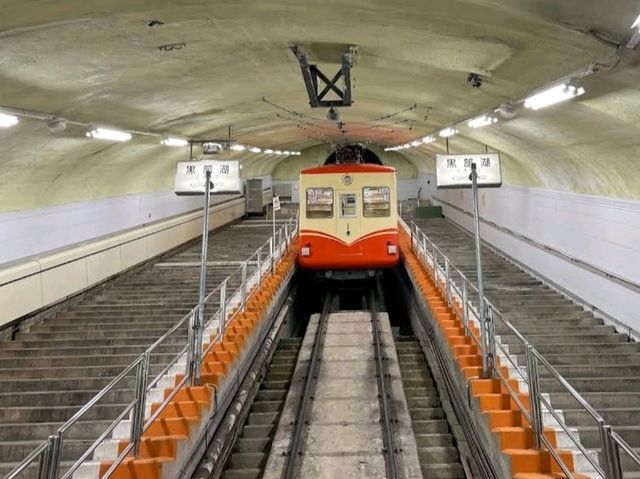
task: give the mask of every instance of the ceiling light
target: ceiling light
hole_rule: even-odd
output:
[[[260,153],[263,151],[260,148],[256,147],[250,147],[249,150],[252,153]]]
[[[453,136],[457,134],[458,132],[456,129],[452,128],[445,128],[439,132],[439,136],[443,137],[444,138],[448,138]]]
[[[412,142],[411,141],[411,146],[416,147],[421,146],[422,142],[417,140],[416,140]]]
[[[428,144],[432,143],[436,141],[435,137],[431,136],[433,135],[428,135],[430,136],[427,136],[422,139],[422,143],[424,144]]]
[[[525,107],[533,110],[537,110],[551,105],[566,101],[584,94],[585,92],[584,88],[568,84],[562,84],[525,99]]]
[[[479,128],[493,124],[498,122],[495,117],[483,115],[483,116],[478,117],[471,120],[467,123],[470,128]]]
[[[124,142],[131,140],[132,136],[130,133],[117,130],[113,129],[98,127],[92,127],[86,134],[86,136],[91,138],[105,140]]]
[[[245,146],[241,144],[236,143],[230,146],[230,150],[240,152],[245,151],[246,147]]]
[[[18,117],[13,115],[2,113],[0,113],[0,128],[8,128],[17,125],[19,121]]]
[[[170,137],[168,137],[162,140],[162,144],[166,146],[177,147],[185,147],[189,145],[189,144],[188,140],[180,138]]]
[[[274,150],[270,149],[265,149],[264,152],[266,154],[273,154],[274,152]]]
[[[632,26],[631,25],[631,29],[640,28],[640,14],[636,19]]]
[[[283,152],[280,150],[275,150],[274,154],[275,153],[277,155],[282,155]]]

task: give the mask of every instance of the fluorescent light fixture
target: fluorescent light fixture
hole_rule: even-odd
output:
[[[298,151],[294,153],[297,155],[295,156],[299,156],[302,154],[300,153],[302,152]]]
[[[249,150],[252,153],[260,153],[263,151],[260,148],[256,147],[250,147]]]
[[[189,145],[189,144],[188,140],[179,138],[172,137],[168,137],[162,140],[162,144],[166,146],[177,147],[185,147]]]
[[[0,112],[0,128],[8,128],[17,125],[19,121],[18,117],[16,116]]]
[[[526,99],[524,104],[526,108],[536,110],[574,98],[584,94],[585,92],[584,88],[568,84],[561,84]]]
[[[108,140],[112,141],[125,142],[131,140],[132,136],[130,133],[118,130],[106,128],[98,127],[92,127],[86,134],[86,136],[95,139]]]
[[[241,144],[236,143],[230,146],[230,150],[240,152],[247,150],[245,146]]]
[[[423,138],[422,141],[423,144],[428,144],[433,143],[437,140],[431,135],[430,135]]]
[[[443,137],[444,138],[448,138],[453,136],[457,134],[458,132],[459,131],[455,129],[450,127],[444,129],[439,132],[439,136]]]
[[[275,150],[275,154],[277,155],[281,155],[284,153],[280,150]]]
[[[497,118],[490,116],[485,115],[472,119],[466,124],[471,128],[479,128],[493,124],[497,122]]]
[[[412,147],[416,147],[421,146],[422,142],[417,140],[413,141],[412,140],[411,145]]]
[[[640,14],[636,19],[631,28],[632,29],[640,28]]]
[[[265,149],[264,152],[266,154],[273,154],[274,152],[274,150],[270,149]]]

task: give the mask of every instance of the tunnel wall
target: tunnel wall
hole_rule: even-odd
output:
[[[640,286],[640,271],[637,267],[640,262],[640,202],[622,200],[526,187],[504,186],[499,189],[483,189],[480,193],[480,214],[483,219],[496,225],[481,224],[481,236],[488,242],[583,300],[588,304],[622,322],[626,327],[640,332],[640,288],[627,287],[586,267],[581,262],[592,265]],[[467,229],[472,229],[472,217],[460,210],[471,212],[471,190],[438,190],[435,196],[455,206],[443,204],[445,215]],[[554,250],[574,259],[554,254]],[[534,240],[534,244],[519,236]]]
[[[59,250],[13,263],[0,269],[0,302],[2,309],[0,328],[16,319],[58,302],[197,237],[202,233],[202,212],[198,210],[173,217]],[[219,227],[243,216],[245,211],[245,201],[242,196],[212,207],[210,211],[210,230]]]

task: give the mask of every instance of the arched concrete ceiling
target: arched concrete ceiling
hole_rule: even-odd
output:
[[[612,54],[615,48],[584,31],[591,30],[617,43],[625,40],[640,9],[636,0],[508,0],[341,0],[322,3],[296,0],[185,1],[169,0],[0,0],[0,106],[37,110],[83,122],[196,137],[224,137],[230,124],[238,141],[259,146],[303,150],[319,144],[346,140],[388,145],[403,142],[515,98]],[[453,151],[477,150],[480,143],[505,153],[505,182],[640,199],[640,181],[630,168],[638,154],[638,71],[634,63],[623,62],[615,71],[600,73],[584,81],[588,93],[577,101],[540,112],[522,113],[516,119],[476,132],[465,130],[450,143]],[[186,158],[186,153],[157,145],[157,138],[137,137],[131,143],[115,145],[85,138],[83,128],[73,127],[52,135],[41,121],[23,120],[18,127],[0,131],[0,212],[172,187],[174,162]],[[288,46],[303,44],[313,61],[331,74],[346,44],[359,46],[354,69],[354,106],[343,110],[345,133],[324,119],[327,110],[311,110],[298,66]],[[247,176],[270,174],[282,159],[260,155],[246,159],[243,170]],[[422,171],[432,171],[433,154],[442,144],[405,154]],[[481,89],[472,89],[465,83],[468,72],[481,73],[486,81]],[[160,45],[185,44],[179,49],[160,51]],[[416,104],[413,110],[380,119]],[[304,118],[262,101],[262,97]],[[153,19],[163,23],[149,26]]]

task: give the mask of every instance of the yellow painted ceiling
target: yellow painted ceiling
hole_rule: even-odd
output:
[[[316,2],[301,0],[180,1],[172,0],[0,0],[0,106],[42,111],[82,122],[195,137],[226,137],[229,124],[237,141],[260,146],[310,151],[308,157],[288,158],[280,173],[317,157],[318,145],[341,141],[359,141],[380,147],[404,142],[526,94],[596,61],[608,61],[616,50],[610,43],[623,42],[631,35],[630,26],[640,12],[640,0],[561,0],[351,0]],[[640,200],[640,174],[636,173],[640,148],[638,129],[640,98],[637,86],[640,75],[634,54],[612,71],[604,70],[584,80],[587,94],[575,101],[538,112],[519,111],[517,118],[475,132],[463,127],[450,145],[453,152],[471,152],[486,147],[503,153],[505,182]],[[0,211],[10,211],[54,204],[171,188],[175,161],[188,159],[186,152],[157,145],[157,138],[139,137],[124,145],[86,139],[83,128],[70,126],[63,133],[50,133],[43,122],[25,119],[15,128],[0,131]],[[336,72],[341,51],[348,45],[358,46],[353,73],[353,107],[343,109],[344,132],[325,119],[326,109],[310,109],[297,61],[288,46],[300,43],[327,74]],[[243,155],[245,176],[272,174],[284,158]],[[441,142],[432,147],[402,153],[418,171],[433,172],[433,154],[444,147]],[[465,82],[469,71],[481,74],[485,81],[481,89],[473,89]],[[162,52],[159,46],[184,43],[184,47]],[[149,27],[153,19],[163,23]]]

